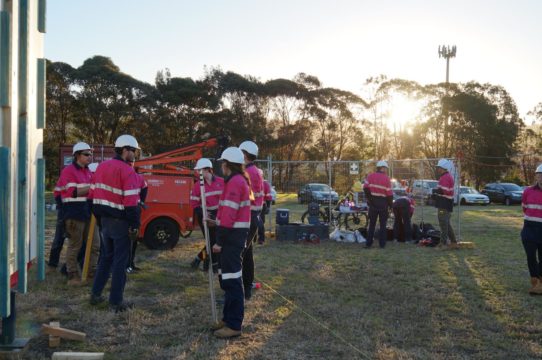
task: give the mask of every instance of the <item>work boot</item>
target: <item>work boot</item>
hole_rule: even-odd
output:
[[[540,279],[536,277],[531,277],[531,287],[529,290],[529,294],[534,295],[542,295],[542,283]]]
[[[198,257],[195,257],[193,261],[190,264],[191,268],[196,269],[198,268],[201,261]]]
[[[229,326],[225,326],[220,329],[216,330],[214,333],[215,336],[219,338],[227,338],[236,337],[241,335],[241,330],[234,330],[228,327]]]
[[[70,272],[72,273],[68,273],[68,280],[67,285],[70,286],[80,286],[82,283],[78,273],[76,272]]]
[[[213,332],[214,331],[221,329],[227,325],[221,320],[219,320],[219,321],[211,325],[210,328]]]
[[[101,295],[97,296],[93,294],[91,294],[90,299],[90,304],[93,305],[97,305],[104,302],[107,299]]]
[[[119,304],[110,304],[110,309],[116,313],[124,312],[130,309],[134,308],[134,304],[130,302],[123,302]]]

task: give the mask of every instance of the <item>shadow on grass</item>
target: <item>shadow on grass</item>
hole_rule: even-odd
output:
[[[141,273],[129,276],[125,297],[136,302],[136,309],[124,314],[113,314],[104,307],[93,307],[88,304],[88,288],[68,288],[56,273],[41,284],[31,279],[29,295],[19,296],[20,321],[18,325],[21,335],[35,336],[36,324],[56,320],[68,328],[87,332],[88,340],[84,343],[64,341],[58,351],[104,351],[110,359],[210,359],[285,359],[401,358],[432,359],[465,358],[536,358],[540,352],[541,315],[535,310],[542,299],[525,296],[528,279],[524,256],[518,236],[521,222],[516,209],[487,208],[483,211],[467,208],[464,225],[471,230],[477,249],[449,252],[392,243],[384,250],[363,250],[360,245],[325,242],[318,246],[272,242],[256,249],[256,277],[296,304],[295,306],[267,288],[257,291],[246,307],[244,334],[239,339],[227,341],[216,339],[208,329],[211,316],[206,273],[190,269],[189,262],[203,245],[196,232],[191,240],[182,240],[173,251],[138,251],[138,265],[144,269]],[[46,336],[33,338],[27,359],[49,358]],[[215,282],[216,295],[223,293]]]

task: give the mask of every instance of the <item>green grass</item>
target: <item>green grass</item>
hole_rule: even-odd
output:
[[[87,333],[89,337],[84,344],[63,340],[59,351],[105,351],[108,359],[364,359],[533,359],[542,357],[542,313],[540,309],[542,297],[528,296],[529,277],[519,235],[522,223],[520,207],[490,206],[484,207],[461,207],[461,239],[476,243],[476,248],[448,251],[391,243],[383,250],[363,250],[359,244],[323,242],[320,246],[273,242],[255,248],[256,276],[264,285],[246,306],[244,332],[241,338],[229,341],[215,339],[207,329],[210,318],[207,274],[189,269],[189,262],[203,244],[199,233],[181,241],[174,250],[159,252],[141,248],[137,259],[144,272],[129,276],[125,296],[136,303],[136,309],[126,314],[115,315],[103,307],[98,309],[87,305],[89,288],[69,289],[59,274],[51,274],[43,284],[35,281],[35,269],[32,269],[28,295],[18,295],[19,318],[18,325],[19,336],[33,336],[26,358],[32,359],[49,358],[52,352],[47,346],[47,338],[37,332],[40,323],[58,319],[62,326]],[[294,215],[302,213],[306,206],[295,204],[295,197],[279,194],[275,208],[288,206]],[[424,207],[424,220],[436,225],[435,208]],[[50,243],[54,223],[49,220],[47,236]],[[415,214],[415,221],[421,220],[421,208]]]

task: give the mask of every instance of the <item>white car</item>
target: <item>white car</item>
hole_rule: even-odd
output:
[[[488,196],[481,194],[476,190],[474,188],[465,186],[461,186],[460,189],[459,200],[461,205],[469,205],[467,204],[476,205],[489,205],[490,201]]]
[[[272,204],[274,205],[276,202],[277,194],[276,190],[274,186],[271,187]]]
[[[431,199],[433,189],[437,188],[438,181],[431,179],[422,179],[413,181],[412,190],[412,194],[415,199],[419,201],[423,201],[428,204],[432,204],[432,197]]]

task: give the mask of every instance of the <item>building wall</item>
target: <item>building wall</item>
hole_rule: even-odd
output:
[[[7,79],[0,78],[0,122],[0,148],[8,149],[10,164],[9,197],[8,215],[3,211],[0,215],[6,217],[8,226],[9,275],[16,273],[21,265],[30,261],[38,255],[39,237],[43,238],[43,231],[39,231],[43,221],[43,211],[39,211],[43,203],[39,198],[41,182],[38,177],[43,161],[43,131],[45,114],[44,97],[44,56],[43,47],[45,27],[45,0],[0,0],[0,20],[4,26],[0,26],[0,73],[7,74]],[[18,291],[26,293],[26,271],[22,270],[19,277]],[[1,99],[2,89],[7,90],[8,98]],[[0,174],[5,179],[7,174]]]

